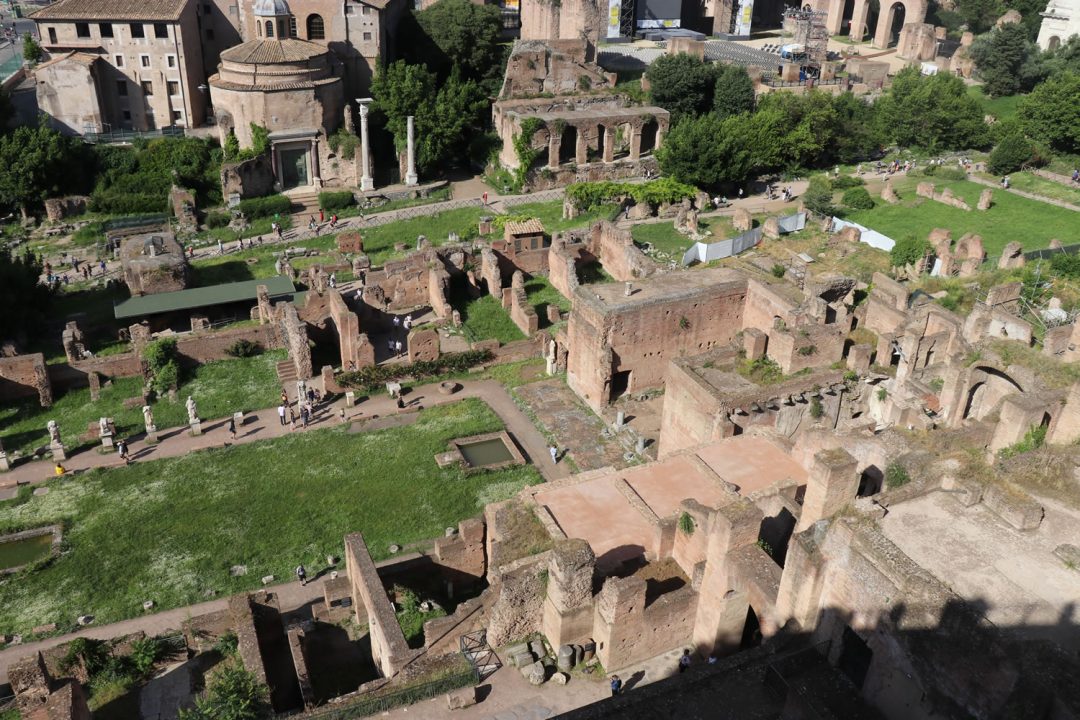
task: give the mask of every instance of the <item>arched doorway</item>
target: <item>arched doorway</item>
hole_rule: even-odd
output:
[[[906,6],[902,3],[894,3],[889,9],[887,13],[888,23],[888,34],[886,42],[883,47],[894,47],[898,42],[900,33],[906,21]]]
[[[1023,391],[1022,387],[1013,379],[998,369],[987,367],[976,368],[972,376],[974,381],[967,392],[962,419],[968,419],[981,420],[992,413],[997,407],[1002,398],[1009,394]]]
[[[1048,41],[1047,50],[1052,51],[1056,50],[1060,47],[1061,41],[1060,36],[1051,36]]]
[[[578,135],[578,131],[576,127],[572,125],[567,125],[562,129],[559,151],[559,165],[576,161],[576,150]]]
[[[651,152],[655,149],[657,137],[659,130],[658,122],[654,119],[651,119],[642,125],[641,136],[640,154],[644,155]]]

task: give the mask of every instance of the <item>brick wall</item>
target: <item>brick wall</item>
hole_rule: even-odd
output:
[[[622,282],[644,277],[655,273],[659,267],[640,251],[634,243],[630,231],[618,228],[607,221],[600,221],[592,226],[592,232],[589,248],[590,252],[598,257],[605,270],[616,280]]]
[[[37,397],[44,408],[52,405],[52,388],[42,352],[11,357],[0,358],[0,400],[4,401]]]
[[[716,420],[721,408],[719,399],[705,382],[685,363],[677,359],[669,362],[664,382],[665,391],[658,454],[659,459],[665,457],[676,451],[698,445],[717,438]]]

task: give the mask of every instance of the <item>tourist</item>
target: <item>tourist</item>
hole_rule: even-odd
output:
[[[343,406],[340,410],[340,421],[343,425],[346,421],[346,414],[345,409]]]
[[[403,323],[403,327],[406,332],[410,330],[412,326],[412,322],[413,322],[411,314],[410,314],[405,317]]]
[[[55,465],[55,469],[54,471],[56,476],[61,476],[65,474],[67,470],[59,461]]]
[[[332,289],[336,288],[336,276],[334,272],[329,275],[328,281],[329,287]]]
[[[317,224],[314,215],[311,215],[309,221],[308,227],[311,232],[314,233],[317,227]]]
[[[690,649],[684,649],[683,655],[679,659],[678,668],[679,666],[679,673],[684,673],[686,669],[690,667],[691,663]]]
[[[402,342],[399,340],[394,343],[395,347],[395,351],[398,356],[403,355],[403,347]]]
[[[622,681],[618,675],[612,675],[610,681],[610,687],[612,697],[619,695],[621,693],[622,685]]]
[[[218,239],[217,244],[219,256],[224,254],[224,247],[223,243],[221,239]]]
[[[321,224],[325,220],[323,208],[322,210],[320,207],[319,214],[319,223]]]
[[[295,572],[296,576],[300,582],[302,586],[306,586],[307,578],[306,571],[303,565],[301,564],[296,567]]]
[[[228,422],[228,430],[230,434],[231,439],[234,440],[236,439],[236,430],[235,419],[231,416]]]
[[[301,406],[301,413],[302,425],[305,429],[308,425],[309,417],[308,407],[305,403],[305,405]]]
[[[716,664],[718,659],[717,658],[715,654],[710,654],[708,658],[707,659],[707,663],[708,665],[712,665]]]
[[[743,197],[743,189],[740,187],[738,190],[738,198],[741,200]]]
[[[100,263],[100,267],[102,274],[106,274],[106,264],[105,260],[101,260]]]
[[[130,461],[128,453],[128,448],[126,442],[122,439],[118,439],[116,445],[119,457],[126,463],[124,464],[130,464]]]
[[[1080,183],[1080,169],[1074,169],[1072,176],[1072,183]]]
[[[274,223],[275,227],[275,232],[278,240],[283,240],[283,231],[280,223]]]
[[[289,403],[287,392],[285,389],[282,389],[281,396],[281,405],[288,405]]]
[[[280,404],[278,408],[279,421],[281,426],[286,426],[285,415],[285,404]]]
[[[322,396],[319,390],[317,388],[313,390],[313,401],[316,406],[322,402]]]
[[[395,329],[395,330],[400,327],[401,320],[400,317],[395,315],[393,318],[393,325]]]
[[[392,338],[388,338],[387,344],[388,350],[388,352],[392,354],[394,351],[394,342]]]
[[[558,450],[556,446],[552,444],[553,445],[549,445],[549,453],[554,464],[558,464]]]

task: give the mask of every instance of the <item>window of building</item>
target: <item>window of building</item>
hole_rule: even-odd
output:
[[[308,16],[306,21],[307,31],[307,40],[320,40],[325,39],[325,31],[323,19],[319,14],[313,14]]]
[[[126,110],[122,111],[122,116],[125,121],[130,121],[131,119],[131,113],[129,110]]]
[[[364,32],[363,35],[363,40],[366,42],[370,42],[372,39],[372,33],[370,32]]]
[[[76,34],[78,38],[91,38],[89,23],[82,22],[78,22],[74,24],[76,29]]]
[[[274,26],[272,21],[267,20],[265,23],[265,31],[266,37],[274,37]]]
[[[168,68],[172,68],[176,66],[176,55],[166,55]]]
[[[139,39],[145,37],[144,28],[142,24],[137,23],[133,23],[129,25],[131,33],[132,38]]]
[[[182,111],[178,110],[173,110],[172,114],[172,118],[174,122],[183,122],[183,115]]]
[[[49,26],[48,30],[49,42],[55,45],[57,42],[57,37],[55,28]]]
[[[289,37],[296,38],[298,33],[297,26],[297,22],[295,16],[290,16],[289,21]]]
[[[169,36],[168,30],[168,26],[164,23],[154,23],[154,32],[155,38],[162,39],[167,39]]]
[[[99,30],[101,38],[113,38],[114,36],[113,28],[111,23],[99,23]]]
[[[344,10],[344,14],[347,15],[353,15],[354,13],[354,9],[352,5],[346,4]]]
[[[169,96],[177,96],[180,94],[179,83],[180,82],[171,80],[167,82],[167,88]]]
[[[140,66],[144,68],[149,68],[151,64],[149,55],[140,55]]]
[[[362,9],[362,15],[369,15],[371,11],[371,7],[363,4]]]
[[[125,97],[128,95],[128,85],[126,80],[118,80],[117,83],[117,92],[118,96]]]
[[[141,84],[142,91],[144,96],[153,96],[153,86],[151,81],[142,81]]]
[[[124,59],[123,55],[115,55],[115,63],[116,67],[124,67]]]

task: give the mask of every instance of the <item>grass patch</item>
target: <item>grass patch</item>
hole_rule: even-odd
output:
[[[1037,348],[1027,346],[1019,342],[995,339],[990,342],[990,346],[1001,358],[1005,366],[1016,364],[1031,369],[1042,382],[1053,388],[1067,388],[1080,379],[1080,363],[1066,363],[1044,354]]]
[[[579,283],[583,285],[599,283],[605,283],[614,282],[614,278],[608,273],[604,269],[602,265],[599,261],[594,261],[577,268]]]
[[[503,423],[483,401],[471,399],[422,411],[416,424],[376,432],[351,434],[342,427],[308,431],[260,442],[88,473],[75,480],[50,481],[51,492],[17,508],[0,507],[0,529],[35,526],[61,521],[66,525],[63,554],[43,569],[25,572],[0,583],[0,631],[21,632],[50,621],[70,628],[79,614],[94,614],[101,625],[140,614],[142,602],[152,598],[161,610],[203,601],[210,591],[220,596],[257,588],[264,574],[289,579],[297,563],[320,569],[327,554],[340,555],[343,535],[361,530],[376,561],[388,557],[390,543],[405,545],[443,535],[443,529],[479,512],[486,503],[505,499],[541,479],[534,467],[524,466],[466,475],[461,467],[438,468],[432,458],[454,438],[500,430]],[[228,572],[232,565],[247,565],[247,575],[234,577]]]
[[[631,228],[632,237],[638,245],[651,244],[654,252],[664,259],[680,260],[683,254],[694,242],[687,236],[676,231],[673,222],[660,222],[637,224]],[[710,234],[702,240],[707,243],[717,242],[736,234],[729,218],[717,216],[699,219],[698,227],[700,232]]]
[[[120,436],[141,432],[144,428],[141,407],[123,408],[123,401],[142,393],[142,377],[114,378],[110,386],[102,387],[99,401],[91,401],[88,387],[70,391],[58,397],[51,408],[43,408],[34,400],[0,406],[0,436],[7,452],[20,451],[25,454],[48,443],[47,421],[57,420],[63,441],[70,451],[82,445],[97,445],[97,439],[82,444],[78,437],[86,432],[89,423],[96,423],[100,417],[113,417]],[[155,422],[159,429],[184,425],[188,419],[184,402],[189,394],[196,399],[200,416],[209,419],[221,418],[238,410],[248,411],[272,407],[278,402],[279,389],[276,373],[276,363],[286,358],[285,350],[274,350],[255,357],[214,361],[195,367],[181,386],[174,402],[163,396],[153,403]]]
[[[563,219],[562,213],[563,207],[563,201],[553,201],[538,203],[528,203],[506,207],[508,214],[512,216],[523,215],[536,218],[542,222],[547,233],[560,232],[573,228],[589,225],[598,220],[610,218],[615,212],[618,206],[613,203],[601,205],[582,212],[574,219]]]
[[[1020,102],[1024,96],[1020,95],[992,98],[986,95],[981,86],[968,86],[968,94],[980,103],[985,114],[994,116],[999,122],[1014,119]]]
[[[547,310],[549,306],[556,306],[563,312],[569,312],[571,308],[571,302],[560,293],[545,276],[535,275],[526,281],[525,286],[526,295],[529,303],[533,306],[538,315],[540,328],[548,327],[552,324],[548,321]]]
[[[426,612],[421,609],[419,596],[412,590],[396,584],[391,591],[399,608],[397,618],[408,645],[412,648],[423,648],[425,641],[423,624],[428,620],[445,616],[447,612],[441,608],[435,608]]]
[[[916,197],[915,186],[918,181],[934,179],[910,177],[894,182],[903,201],[895,205],[882,203],[870,210],[850,212],[846,218],[898,240],[908,237],[926,238],[934,228],[948,228],[956,239],[969,231],[981,235],[988,257],[999,256],[1006,243],[1017,241],[1027,250],[1046,248],[1052,238],[1064,239],[1074,237],[1077,220],[1076,212],[1001,191],[994,192],[994,206],[988,211],[964,211],[938,202]],[[974,209],[984,186],[968,181],[936,183],[937,192],[948,187]]]
[[[1080,186],[1072,185],[1064,185],[1028,172],[1018,172],[1010,175],[1010,183],[1013,188],[1041,196],[1073,204],[1080,205]],[[996,181],[1000,179],[989,175],[983,175],[988,179]],[[995,202],[997,198],[995,193]]]
[[[468,298],[455,303],[454,307],[459,310],[462,320],[462,329],[466,338],[471,342],[487,339],[496,339],[504,344],[525,338],[524,334],[511,319],[508,313],[494,296],[485,295],[476,299]]]

